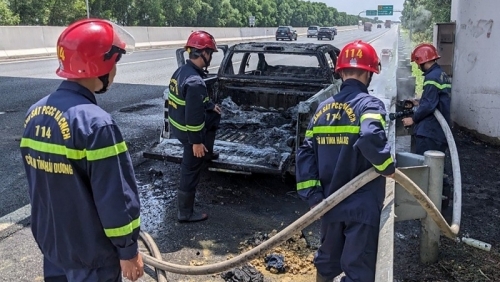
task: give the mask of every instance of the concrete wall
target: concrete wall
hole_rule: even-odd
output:
[[[234,28],[192,27],[124,27],[136,38],[137,48],[151,48],[180,45],[184,44],[190,33],[194,30],[202,29],[208,31],[216,38],[217,42],[224,42],[268,38],[273,38],[277,27]],[[59,35],[65,27],[45,26],[0,26],[0,58],[11,58],[38,55],[46,55],[55,54],[55,46]],[[348,30],[357,29],[357,26],[345,26],[337,28],[339,32]],[[306,33],[307,28],[297,28],[298,35]]]
[[[452,21],[456,21],[458,16],[459,10],[459,0],[452,0],[451,5],[451,11],[450,20]]]
[[[454,122],[461,126],[473,131],[495,143],[500,142],[500,90],[498,46],[500,46],[500,17],[498,11],[498,0],[484,0],[480,1],[460,0],[454,0],[453,6],[458,10],[456,18],[456,30],[454,56],[452,94],[452,118]]]

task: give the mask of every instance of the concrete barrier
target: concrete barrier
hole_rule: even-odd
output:
[[[205,30],[209,32],[216,38],[217,42],[223,43],[234,41],[243,41],[268,38],[273,38],[277,27],[231,28],[205,27],[123,27],[136,38],[136,49],[144,49],[180,46],[184,44],[190,33],[195,30]],[[37,57],[55,55],[57,39],[65,27],[61,26],[0,26],[0,59],[12,59],[24,57]],[[353,30],[359,28],[356,26],[343,26],[338,28],[338,32]],[[296,28],[299,35],[305,35],[308,28]]]

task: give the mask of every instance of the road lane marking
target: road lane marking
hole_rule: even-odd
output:
[[[143,63],[158,61],[165,60],[173,59],[176,57],[169,57],[165,58],[161,58],[145,60],[129,62],[119,63],[118,62],[117,66],[126,65],[136,64]]]
[[[0,65],[12,64],[19,63],[28,63],[42,61],[47,61],[52,60],[56,61],[56,58],[54,57],[50,57],[52,58],[37,59],[27,60],[11,61],[3,62],[0,61]],[[158,61],[165,60],[173,59],[176,57],[169,57],[165,58],[161,58],[145,60],[129,62],[119,63],[116,65],[126,65],[142,63]]]
[[[207,68],[207,70],[219,68],[221,66],[219,65],[220,66],[215,66]],[[239,64],[242,62],[240,61],[236,62],[234,62],[233,65]]]
[[[0,218],[0,232],[1,232],[27,218],[31,215],[31,205],[29,204],[22,207],[17,210],[10,213]]]

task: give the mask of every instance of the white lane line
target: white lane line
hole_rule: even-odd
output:
[[[130,62],[118,63],[117,66],[126,65],[136,64],[143,63],[158,61],[173,59],[176,57],[168,57],[166,58],[160,58],[147,60],[137,61]]]
[[[31,207],[29,203],[28,205],[24,206],[17,210],[0,218],[0,232],[12,226],[25,219],[31,215]],[[129,63],[134,63],[163,60],[167,59],[171,59],[175,57],[168,57],[170,58],[164,58],[160,59],[148,60],[135,62],[131,62]],[[367,42],[371,43],[385,35],[385,31],[384,33],[369,41]],[[219,66],[216,66],[212,67],[207,68],[209,69],[215,69],[221,67]],[[234,62],[233,65],[242,63],[239,60],[238,62]],[[130,64],[128,63],[123,63],[126,64]]]
[[[55,56],[50,58],[38,59],[26,60],[10,61],[4,62],[0,62],[0,65],[12,64],[19,63],[28,63],[42,61],[56,60]],[[145,60],[130,62],[119,63],[116,65],[126,65],[142,63],[158,61],[165,60],[173,59],[176,57],[168,57],[166,58],[159,58],[155,59]]]
[[[45,61],[52,60],[56,60],[56,57],[51,56],[51,57],[46,58],[21,60],[3,61],[4,62],[0,61],[0,65],[14,64],[18,63],[31,62]]]
[[[17,210],[10,213],[0,218],[0,232],[1,232],[12,226],[25,219],[31,215],[31,205],[29,204],[22,207]]]
[[[221,66],[219,65],[220,66],[215,66],[207,68],[207,70],[219,68]],[[236,61],[238,62],[234,62],[233,65],[239,64],[242,62],[240,61]]]

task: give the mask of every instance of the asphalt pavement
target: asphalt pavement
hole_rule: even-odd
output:
[[[33,281],[40,278],[41,271],[39,251],[33,241],[29,229],[25,227],[29,220],[29,203],[26,186],[26,181],[19,150],[19,141],[22,133],[24,116],[29,106],[56,89],[61,80],[54,74],[58,64],[55,58],[46,58],[20,61],[0,62],[0,87],[1,91],[0,114],[0,173],[1,179],[0,188],[0,276],[2,281]],[[114,84],[107,94],[98,96],[98,103],[104,110],[111,112],[124,134],[126,140],[141,140],[145,142],[135,142],[130,147],[132,153],[144,150],[141,144],[158,139],[163,123],[163,103],[162,96],[171,75],[177,67],[177,61],[175,57],[175,49],[153,49],[155,50],[139,51],[123,57],[119,64],[117,76]],[[340,32],[333,41],[319,41],[315,38],[299,37],[298,42],[312,42],[332,44],[340,49],[347,43],[356,39],[371,41],[381,37],[386,38],[385,32],[394,33],[389,40],[376,40],[378,52],[383,48],[392,48],[396,37],[394,29],[374,29],[371,33],[360,30]],[[215,73],[222,58],[222,52],[214,55],[210,72]],[[383,82],[375,77],[371,85],[372,89],[383,91]],[[25,253],[21,259],[14,258],[17,252]],[[13,264],[22,264],[14,269]]]

